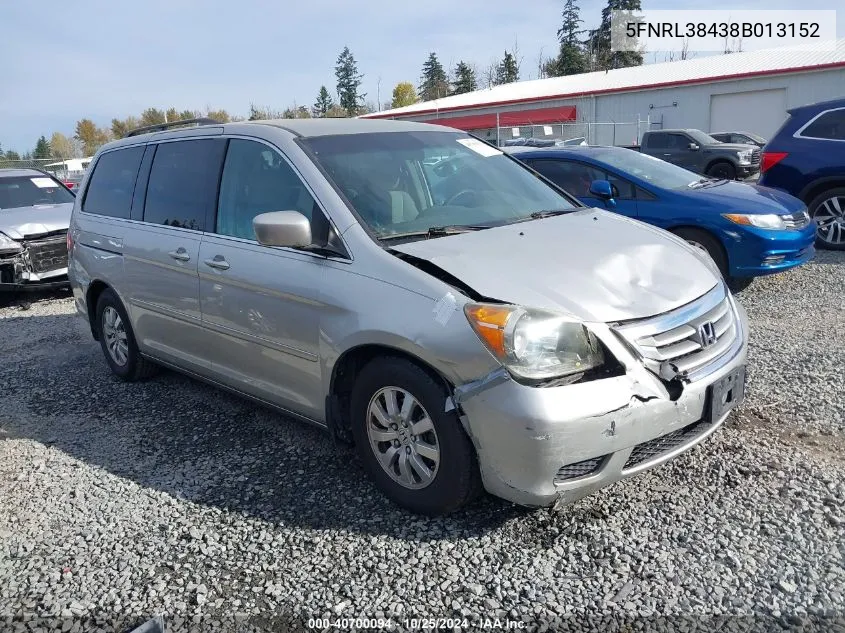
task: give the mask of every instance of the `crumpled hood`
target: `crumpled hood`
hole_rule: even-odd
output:
[[[394,250],[426,260],[453,275],[483,296],[514,304],[563,312],[584,321],[607,322],[648,317],[668,311],[697,299],[715,286],[720,280],[689,245],[667,232],[619,215],[597,209],[587,209],[560,216],[393,246]]]
[[[19,240],[69,228],[71,212],[73,207],[73,202],[51,205],[42,205],[14,208],[0,208],[0,232],[15,240]]]

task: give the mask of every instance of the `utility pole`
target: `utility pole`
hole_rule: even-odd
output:
[[[379,76],[377,82],[377,108],[378,112],[380,112],[382,106],[380,96],[380,90],[381,76]]]

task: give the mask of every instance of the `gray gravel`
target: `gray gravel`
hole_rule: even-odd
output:
[[[414,629],[405,617],[465,617],[473,630],[495,616],[553,630],[589,630],[619,630],[625,623],[665,630],[715,630],[728,615],[726,630],[778,630],[783,626],[845,631],[845,623],[810,626],[821,618],[845,617],[845,392],[841,381],[845,348],[845,254],[820,253],[815,263],[777,277],[759,280],[739,295],[753,322],[748,401],[721,431],[703,445],[658,470],[616,485],[559,512],[522,510],[489,498],[450,518],[426,521],[394,508],[369,484],[351,450],[333,446],[320,432],[171,372],[144,384],[126,385],[114,379],[69,300],[53,294],[22,311],[15,305],[0,308],[0,384],[4,387],[0,420],[0,630],[128,630],[156,614],[168,613],[169,630],[282,630],[295,617],[388,617],[402,629]]]

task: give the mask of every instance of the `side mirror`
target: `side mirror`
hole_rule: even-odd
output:
[[[605,180],[594,180],[591,184],[589,192],[594,196],[605,201],[609,201],[613,199],[613,194],[612,187],[609,181]]]
[[[301,213],[297,211],[277,211],[257,215],[253,220],[253,227],[258,241],[261,245],[299,248],[306,247],[312,245],[312,239],[310,221]]]
[[[699,150],[699,145],[693,142],[691,142],[688,147],[689,147],[690,150],[695,151]]]

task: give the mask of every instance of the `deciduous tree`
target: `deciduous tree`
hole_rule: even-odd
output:
[[[408,106],[418,102],[419,98],[413,85],[411,82],[400,82],[394,87],[392,95],[392,101],[390,104],[390,108],[398,108]]]
[[[71,158],[75,156],[75,149],[71,139],[59,132],[54,132],[50,140],[51,156],[58,159],[62,160]]]
[[[82,151],[85,156],[92,156],[99,148],[109,140],[109,134],[106,130],[99,128],[89,119],[83,119],[77,122],[75,137],[79,140],[82,145]]]

